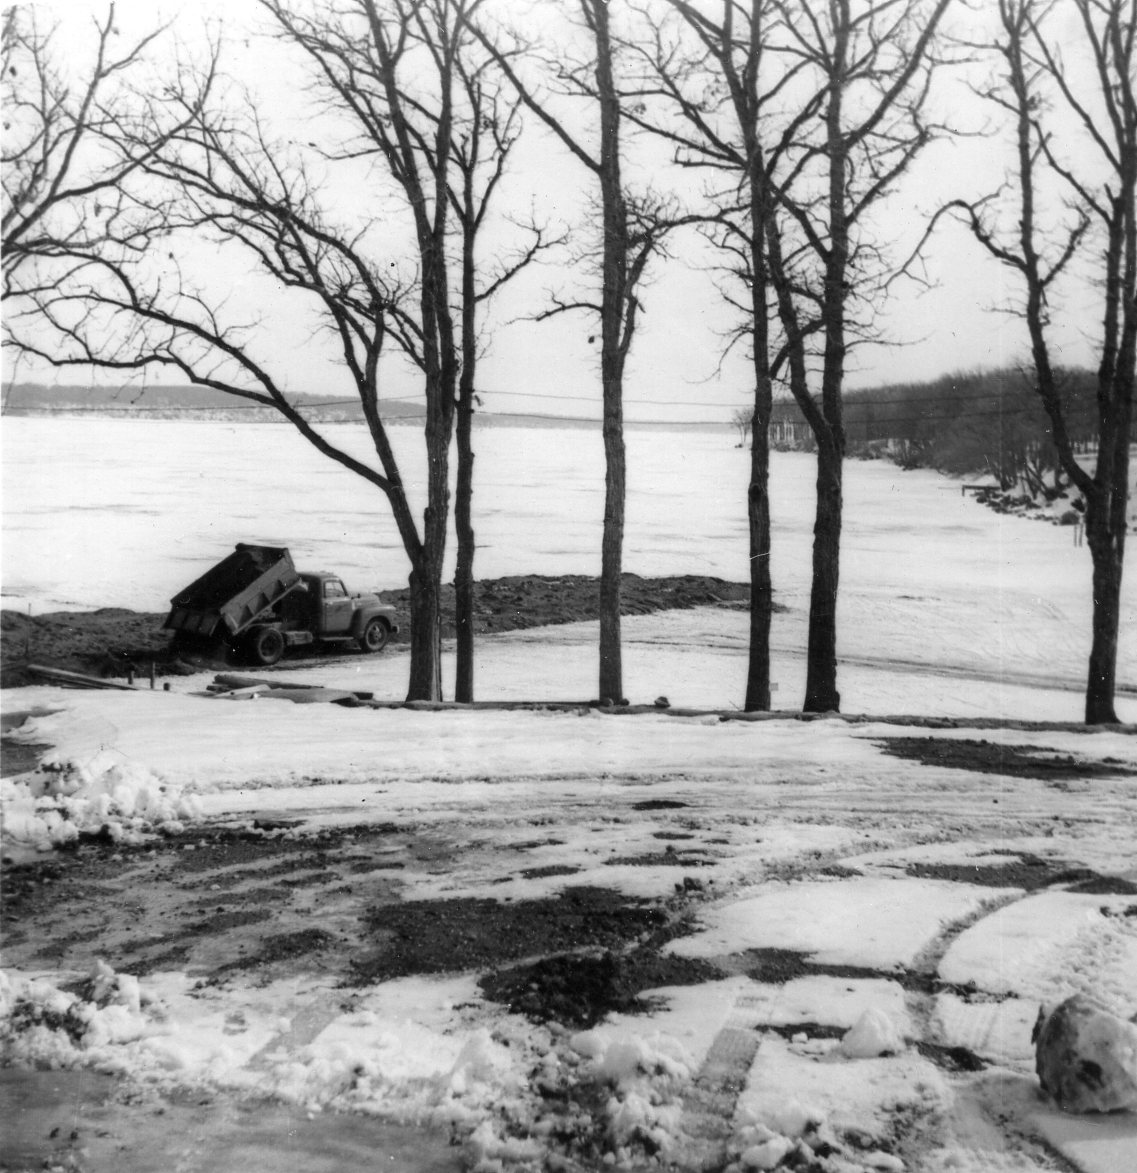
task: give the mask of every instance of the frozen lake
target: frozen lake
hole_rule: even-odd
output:
[[[3,605],[42,610],[115,606],[161,612],[169,598],[240,541],[288,545],[301,567],[340,570],[351,589],[402,586],[407,567],[385,502],[376,490],[315,452],[286,426],[203,421],[8,418],[3,427]],[[1090,563],[1088,549],[1073,546],[1072,530],[997,514],[962,496],[957,482],[926,471],[905,472],[885,461],[847,464],[839,651],[852,679],[860,669],[948,670],[1039,685],[1081,686],[1089,647]],[[478,431],[475,514],[479,545],[476,573],[484,579],[519,573],[598,573],[603,500],[603,452],[599,430],[500,427]],[[625,568],[644,575],[698,573],[745,581],[748,576],[745,501],[749,454],[734,447],[734,433],[632,430],[627,434],[629,481]],[[773,460],[773,573],[778,600],[789,610],[775,617],[773,644],[796,657],[804,649],[812,537],[814,460],[806,454],[775,454]],[[667,645],[717,647],[734,659],[745,655],[745,616],[712,612],[662,626],[647,637],[662,657]],[[1125,588],[1119,681],[1137,686],[1137,588],[1130,573]],[[392,429],[412,493],[422,497],[421,434],[411,426]],[[360,429],[333,428],[331,434],[365,457],[368,442]],[[796,682],[776,698],[780,707],[798,703]],[[1080,705],[1072,692],[1068,716],[1076,719]]]

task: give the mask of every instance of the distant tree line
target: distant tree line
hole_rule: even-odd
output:
[[[990,371],[956,372],[924,383],[905,382],[845,393],[844,414],[849,456],[886,456],[905,468],[930,468],[954,475],[986,476],[1006,492],[1018,488],[1036,499],[1054,499],[1065,492],[1071,482],[1062,467],[1053,433],[1053,423],[1040,401],[1032,372],[1017,367]],[[1056,371],[1061,405],[1072,447],[1083,454],[1096,447],[1096,373],[1076,368]],[[810,448],[809,434],[794,400],[781,400],[774,406],[775,447],[790,449]]]

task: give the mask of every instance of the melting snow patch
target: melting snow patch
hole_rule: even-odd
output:
[[[939,965],[939,977],[956,985],[972,983],[983,990],[995,993],[1005,992],[1052,1005],[1077,992],[1090,993],[1110,1011],[1126,1019],[1137,1010],[1137,918],[1123,914],[1133,903],[1133,898],[1062,892],[1048,892],[1030,896],[996,911],[961,934],[951,945]]]
[[[784,948],[811,955],[819,963],[855,965],[876,970],[910,965],[918,953],[949,924],[971,914],[999,892],[985,888],[934,880],[866,878],[767,885],[757,896],[724,903],[703,914],[704,931],[669,943],[667,951],[685,956],[713,957],[760,948]]]
[[[820,1058],[776,1037],[766,1037],[759,1050],[736,1109],[730,1150],[739,1168],[774,1168],[762,1163],[780,1153],[779,1162],[795,1147],[810,1161],[816,1149],[827,1145],[847,1154],[838,1167],[851,1170],[864,1169],[903,1170],[903,1162],[890,1151],[893,1120],[898,1112],[908,1117],[936,1111],[946,1102],[946,1088],[938,1071],[913,1052],[890,1058],[873,1058],[842,1061],[838,1047]]]

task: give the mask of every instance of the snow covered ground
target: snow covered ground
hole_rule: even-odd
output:
[[[1088,1173],[1117,1173],[1137,1150],[1137,1119],[1131,1113],[1090,1122],[1062,1116],[1038,1097],[1029,1032],[1039,1007],[1082,990],[1125,1018],[1137,1012],[1137,920],[1133,896],[1070,891],[1073,881],[1042,889],[969,880],[967,870],[1039,859],[1137,883],[1137,742],[1120,732],[942,729],[936,739],[985,739],[1050,757],[1105,763],[1103,777],[1043,780],[931,766],[882,752],[882,740],[929,731],[880,723],[743,721],[655,714],[617,717],[590,711],[408,712],[158,693],[84,693],[35,687],[4,698],[37,711],[18,736],[55,747],[38,773],[4,781],[7,842],[65,840],[84,827],[109,826],[122,841],[156,830],[291,817],[308,829],[376,822],[447,837],[450,851],[398,874],[402,900],[531,902],[582,885],[665,901],[685,876],[698,883],[696,930],[668,944],[667,953],[713,966],[705,981],[656,991],[649,1015],[612,1015],[591,1030],[554,1030],[509,1013],[482,995],[475,971],[397,978],[344,994],[333,976],[314,971],[270,981],[236,977],[203,984],[188,972],[102,973],[101,988],[75,993],[76,972],[16,970],[3,979],[8,1023],[41,1023],[8,1035],[8,1062],[92,1066],[141,1080],[285,1097],[312,1110],[351,1110],[457,1131],[469,1164],[484,1169],[591,1168],[579,1146],[598,1129],[616,1166],[729,1162],[741,1169],[769,1168],[812,1152],[823,1170],[1057,1170],[1053,1151]],[[764,979],[754,959],[787,950],[818,968],[786,981]],[[944,1068],[933,1048],[965,1047],[988,1064],[973,1074]],[[572,1123],[551,1088],[570,1088],[580,1102]],[[79,1039],[44,1024],[70,1014],[82,1023]],[[524,868],[504,863],[525,840]]]
[[[123,844],[150,834],[298,819],[298,833],[378,823],[443,845],[393,872],[403,902],[475,899],[523,905],[583,886],[689,907],[695,920],[661,950],[695,978],[654,990],[647,1014],[613,1013],[588,1030],[536,1024],[489,998],[458,955],[448,974],[412,974],[344,991],[336,974],[298,964],[290,975],[261,980],[244,970],[208,983],[184,968],[84,972],[29,962],[5,971],[0,992],[7,1063],[95,1067],[150,1084],[278,1096],[313,1113],[348,1111],[414,1123],[434,1134],[453,1129],[468,1166],[484,1170],[799,1166],[828,1173],[1025,1173],[1074,1169],[1110,1173],[1137,1167],[1137,1116],[1065,1117],[1039,1096],[1029,1035],[1039,1006],[1085,991],[1125,1018],[1137,1011],[1137,743],[1124,731],[967,727],[977,716],[1076,722],[1088,624],[1089,559],[1064,530],[989,513],[937,476],[851,464],[842,622],[843,707],[873,721],[729,720],[664,712],[614,717],[591,710],[414,712],[201,697],[206,678],[181,680],[173,693],[7,690],[4,711],[31,713],[14,737],[50,747],[39,771],[1,781],[6,853],[29,852],[101,827]],[[198,425],[197,480],[172,454],[150,484],[109,475],[157,442],[131,421],[84,421],[87,442],[56,445],[75,470],[70,495],[31,465],[5,484],[5,588],[36,606],[121,604],[153,609],[235,539],[280,539],[368,586],[393,559],[378,537],[363,561],[357,535],[380,529],[329,470],[303,469],[284,432]],[[652,462],[654,494],[633,482],[628,569],[746,576],[740,484],[746,459],[724,437],[643,435],[633,440],[632,469]],[[483,573],[592,571],[600,521],[582,432],[568,456],[546,432],[523,436],[530,477],[497,523],[487,518]],[[738,707],[745,661],[745,616],[725,609],[704,609],[628,620],[628,696],[706,709]],[[582,700],[594,694],[595,631],[580,625],[484,639],[478,665],[481,697]],[[798,705],[807,582],[810,460],[787,455],[776,462],[775,582],[787,610],[775,623],[777,705]],[[297,678],[400,697],[406,660],[392,653],[292,671]],[[1120,678],[1135,685],[1133,576],[1129,578]],[[16,438],[29,454],[57,422],[24,420],[22,439],[5,427],[5,478]],[[929,763],[952,743],[1006,771]],[[911,728],[887,714],[957,716],[955,729]],[[258,488],[269,450],[279,483]],[[240,470],[221,483],[211,453]],[[488,432],[504,457],[518,437]],[[893,752],[903,739],[925,739],[910,757]],[[1122,696],[1122,717],[1137,719],[1133,693]],[[226,448],[259,452],[256,468]]]

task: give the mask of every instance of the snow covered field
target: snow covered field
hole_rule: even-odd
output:
[[[702,1168],[707,1160],[758,1170],[813,1152],[819,1170],[1033,1171],[1077,1168],[1092,1173],[1119,1173],[1137,1150],[1137,1117],[1066,1118],[1038,1098],[1029,1033],[1039,1006],[1083,990],[1127,1018],[1137,1003],[1137,858],[1137,743],[1123,733],[940,730],[935,739],[982,739],[1043,757],[1101,764],[1102,777],[1032,778],[932,766],[882,752],[888,739],[928,730],[832,721],[727,722],[662,714],[620,717],[584,712],[407,712],[292,705],[284,702],[32,689],[13,699],[51,713],[28,721],[20,736],[55,745],[56,770],[6,781],[9,837],[104,822],[127,842],[137,831],[298,817],[306,830],[376,821],[436,843],[428,858],[395,864],[401,900],[531,902],[583,887],[664,901],[692,882],[697,920],[666,952],[712,966],[702,981],[656,990],[648,1015],[612,1014],[590,1030],[556,1030],[508,1012],[482,995],[475,970],[383,980],[345,995],[334,974],[305,969],[273,981],[238,975],[204,983],[182,970],[135,976],[106,969],[92,992],[74,993],[82,972],[24,966],[4,978],[3,1002],[13,1018],[45,1023],[7,1038],[9,1061],[93,1066],[148,1082],[279,1096],[312,1110],[348,1110],[421,1123],[431,1136],[454,1127],[469,1165],[483,1169],[598,1168],[580,1157],[581,1138],[599,1132],[616,1166]],[[764,976],[761,960],[789,952],[808,963],[799,977]],[[1002,872],[1034,859],[1056,878],[1041,889]],[[957,1071],[936,1058],[953,1046],[979,1058],[981,1071]],[[78,1015],[84,1031],[78,1040],[47,1026],[52,1013]],[[1113,878],[1102,888],[1078,889],[1086,874]]]
[[[452,973],[412,974],[344,990],[339,973],[306,966],[266,979],[247,969],[207,981],[178,965],[137,975],[122,960],[87,977],[26,942],[11,948],[0,990],[0,1030],[9,1063],[97,1067],[160,1088],[191,1087],[230,1097],[271,1094],[317,1115],[346,1110],[457,1137],[466,1166],[483,1170],[802,1167],[821,1172],[1118,1173],[1137,1166],[1137,1115],[1067,1118],[1039,1097],[1029,1034],[1039,1006],[1085,991],[1125,1018],[1137,1012],[1137,742],[1124,731],[967,728],[977,716],[1076,721],[1089,617],[1089,557],[1064,530],[989,513],[938,476],[857,463],[849,467],[842,637],[844,708],[881,718],[867,723],[565,712],[420,712],[202,698],[203,677],[181,681],[174,693],[85,693],[41,687],[4,692],[5,713],[32,712],[14,737],[51,748],[40,771],[1,781],[6,852],[60,842],[101,826],[123,845],[163,827],[172,834],[299,819],[297,833],[383,824],[394,840],[429,840],[431,852],[390,851],[372,864],[401,901],[526,906],[586,887],[685,909],[694,918],[660,956],[706,970],[652,991],[647,1014],[612,1013],[587,1030],[535,1023],[490,998],[457,952]],[[283,428],[86,421],[60,433],[58,421],[5,423],[5,592],[37,607],[123,605],[152,610],[237,539],[286,541],[302,559],[340,568],[353,586],[397,584],[391,540],[344,478],[305,459]],[[599,530],[598,435],[497,431],[481,438],[485,551],[478,574],[594,572]],[[723,436],[632,433],[628,570],[745,578],[744,456]],[[741,612],[704,609],[628,620],[628,691],[633,700],[729,708],[741,699],[746,634]],[[582,699],[593,694],[595,631],[580,625],[482,640],[481,696]],[[778,705],[799,704],[812,492],[809,457],[775,461],[775,584],[789,611],[776,617]],[[293,675],[397,698],[405,682],[405,660],[392,653],[363,664],[348,660]],[[220,1132],[174,1154],[157,1123],[150,1140],[168,1168],[226,1169]],[[1133,575],[1129,576],[1121,679],[1135,684]],[[957,715],[956,729],[913,728],[883,719],[889,712]],[[66,955],[100,957],[97,933]],[[298,887],[299,915],[322,919]],[[935,765],[954,744],[964,759]]]

